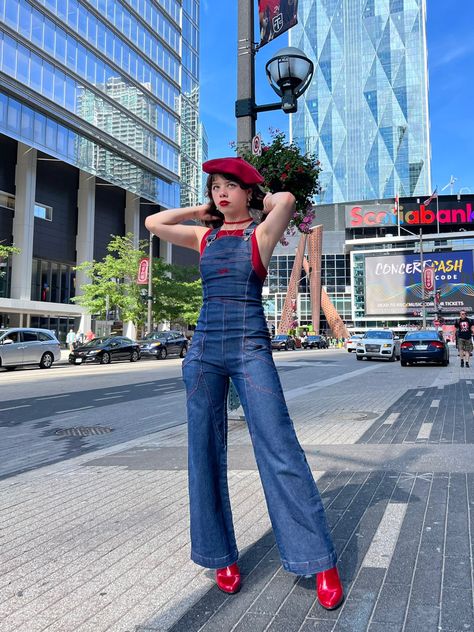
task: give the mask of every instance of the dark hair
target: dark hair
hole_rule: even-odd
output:
[[[210,174],[207,179],[206,186],[206,196],[208,197],[210,204],[210,214],[215,215],[217,219],[205,222],[204,222],[207,226],[215,228],[220,227],[224,223],[225,217],[223,213],[218,210],[212,198],[212,186],[215,176],[219,175],[224,178],[239,185],[243,190],[252,190],[252,196],[250,199],[250,209],[254,209],[260,212],[263,208],[263,200],[266,194],[263,188],[259,185],[247,185],[234,175],[222,173],[223,174]],[[265,219],[266,215],[259,213],[259,217],[257,221],[261,222]]]

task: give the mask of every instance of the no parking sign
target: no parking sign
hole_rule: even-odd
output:
[[[252,154],[257,156],[261,156],[262,152],[261,140],[261,136],[258,134],[253,137],[252,142]]]

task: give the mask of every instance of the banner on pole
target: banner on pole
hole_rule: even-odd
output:
[[[435,268],[432,266],[425,266],[423,272],[423,279],[425,291],[430,293],[434,291],[435,287]]]
[[[297,18],[298,0],[259,0],[258,4],[259,10],[260,38],[260,47],[271,41],[297,24]]]

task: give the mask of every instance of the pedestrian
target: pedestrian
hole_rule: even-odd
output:
[[[85,336],[87,343],[95,338],[95,334],[93,333],[91,329],[89,329],[86,334]]]
[[[76,335],[73,328],[70,328],[70,329],[66,337],[66,343],[68,347],[71,352],[74,350],[74,346],[76,339]]]
[[[241,582],[227,482],[227,426],[226,403],[230,377],[236,388],[244,410],[275,536],[285,570],[300,575],[317,574],[316,589],[319,603],[327,609],[337,608],[343,601],[343,591],[336,566],[337,556],[331,538],[322,501],[305,456],[294,431],[272,355],[270,339],[262,303],[262,287],[274,248],[285,231],[294,212],[295,198],[289,191],[263,195],[260,186],[264,179],[253,166],[241,158],[223,158],[205,162],[202,169],[208,174],[207,189],[209,203],[187,208],[162,211],[146,218],[146,228],[164,240],[201,252],[200,269],[203,286],[203,304],[190,349],[183,363],[183,375],[187,396],[189,489],[190,502],[191,558],[199,565],[216,570],[217,586],[226,593],[237,593]],[[261,223],[255,222],[250,213],[257,207],[263,208]],[[195,219],[211,228],[181,224]]]
[[[457,346],[460,358],[460,366],[470,368],[469,362],[470,356],[473,350],[472,336],[474,332],[474,321],[468,318],[465,310],[461,310],[459,319],[455,323],[457,338]]]

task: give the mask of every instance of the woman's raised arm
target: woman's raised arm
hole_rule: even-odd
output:
[[[263,200],[263,211],[267,216],[265,220],[258,226],[256,233],[261,259],[264,266],[268,267],[271,256],[276,245],[283,235],[295,210],[295,197],[289,192],[279,192],[274,194],[268,193]]]
[[[206,221],[216,218],[209,214],[209,204],[195,206],[179,209],[173,209],[161,211],[147,217],[145,221],[145,227],[151,232],[157,236],[167,241],[179,246],[185,247],[199,251],[201,239],[208,229],[200,226],[185,225],[181,223],[189,220]]]

